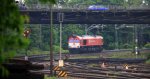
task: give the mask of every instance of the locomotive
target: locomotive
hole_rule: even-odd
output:
[[[102,50],[103,41],[103,37],[101,36],[97,36],[85,35],[81,36],[75,35],[71,35],[73,36],[70,36],[68,40],[68,44],[69,52],[72,53],[84,53],[97,52],[101,52]]]

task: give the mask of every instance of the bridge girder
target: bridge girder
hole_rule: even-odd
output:
[[[124,10],[120,11],[119,10],[117,11],[54,11],[53,14],[53,23],[55,24],[59,24],[58,13],[64,13],[63,24],[150,24],[150,10],[130,10],[122,11]],[[50,24],[50,12],[48,11],[20,11],[22,15],[28,15],[30,20],[28,23],[29,24]]]

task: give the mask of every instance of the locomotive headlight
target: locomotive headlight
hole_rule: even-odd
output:
[[[23,34],[24,37],[26,37],[26,34]]]
[[[31,31],[27,30],[27,34],[28,33]]]

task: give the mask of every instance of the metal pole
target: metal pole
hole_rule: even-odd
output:
[[[50,73],[52,77],[53,75],[53,48],[52,41],[53,43],[52,36],[52,29],[53,21],[53,17],[52,4],[50,4]]]
[[[137,56],[138,52],[138,43],[137,30],[137,26],[135,26],[135,46],[136,44],[135,49],[135,53]]]
[[[61,56],[62,50],[61,51],[62,46],[62,27],[63,17],[64,17],[63,13],[59,13],[58,18],[59,16],[60,28],[60,47],[59,58],[61,61],[62,54]]]
[[[133,40],[132,38],[133,44],[133,54],[135,51],[135,39],[134,41],[135,37],[135,26],[133,24],[133,32],[132,36]]]
[[[86,32],[86,36],[87,35],[87,31],[89,30],[84,31]]]
[[[85,27],[85,35],[87,35],[87,24]]]
[[[42,31],[41,24],[39,25],[40,31],[40,39],[39,48],[41,49],[42,38],[41,34],[42,36]]]
[[[116,43],[116,48],[118,51],[118,29],[115,23],[115,35],[116,41],[115,39]]]
[[[61,55],[62,49],[61,51],[62,45],[62,22],[60,22],[60,51],[59,55],[60,53],[60,58],[59,58],[61,61]]]

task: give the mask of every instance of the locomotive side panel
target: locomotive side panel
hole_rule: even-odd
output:
[[[98,46],[102,45],[102,43],[101,39],[87,39],[87,46]]]
[[[103,38],[98,38],[94,37],[92,38],[88,38],[84,39],[86,38],[81,39],[80,45],[83,46],[99,46],[103,45]]]

